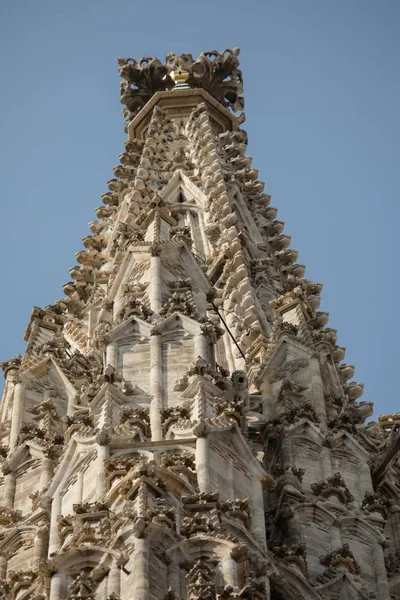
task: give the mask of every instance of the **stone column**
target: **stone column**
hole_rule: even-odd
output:
[[[45,548],[48,535],[48,526],[42,526],[37,529],[36,535],[34,539],[33,560],[33,566],[32,568],[34,572],[38,572],[41,561],[45,559]]]
[[[297,544],[301,543],[300,527],[297,519],[292,508],[287,506],[286,511],[286,515],[285,515],[287,531],[288,541],[289,544]]]
[[[113,592],[118,599],[120,597],[121,577],[121,573],[120,569],[117,565],[113,565],[110,570],[108,576],[108,587],[107,592],[109,597]]]
[[[228,364],[228,368],[231,373],[232,373],[236,370],[235,361],[233,355],[231,346],[231,342],[229,338],[229,334],[226,330],[222,337],[223,342],[225,350],[226,358]]]
[[[262,546],[265,547],[266,541],[264,506],[264,502],[262,485],[260,479],[253,475],[252,496],[251,494],[252,506],[252,532]]]
[[[96,489],[97,499],[99,500],[103,499],[106,495],[106,488],[105,465],[105,461],[109,459],[109,447],[107,444],[103,444],[99,443],[97,449],[97,470]]]
[[[330,529],[331,533],[331,551],[335,551],[342,546],[341,534],[340,536],[339,525],[340,525],[336,520],[332,525]]]
[[[2,402],[3,409],[10,406],[12,402],[12,398],[14,393],[15,386],[19,379],[18,370],[12,369],[4,373],[5,381]],[[6,412],[2,416],[4,421],[6,417]]]
[[[61,494],[57,491],[53,497],[51,509],[50,529],[49,540],[49,557],[54,553],[58,551],[59,547],[59,542],[58,523],[57,519],[61,512]],[[55,596],[54,600],[59,597]],[[50,600],[53,600],[52,596]]]
[[[2,468],[2,470],[5,476],[4,481],[3,501],[2,504],[6,507],[12,509],[14,505],[14,500],[16,481],[15,474],[11,470],[9,466],[5,464]]]
[[[108,365],[112,366],[115,370],[117,370],[118,362],[118,346],[116,342],[111,342],[107,344],[106,351],[106,366]]]
[[[157,441],[162,439],[161,418],[160,411],[162,407],[162,352],[162,348],[161,335],[156,333],[150,336],[150,394],[152,398],[150,406],[150,420],[152,440]]]
[[[359,471],[359,490],[362,501],[366,491],[370,491],[373,492],[373,487],[371,477],[371,473],[369,465],[365,462],[361,467]]]
[[[168,565],[168,587],[172,589],[174,592],[177,600],[180,600],[181,596],[181,576],[180,567],[176,559],[174,557]]]
[[[196,442],[195,458],[196,470],[200,493],[204,493],[210,491],[209,470],[209,451],[208,428],[205,426],[201,432],[199,432]]]
[[[380,600],[390,600],[390,596],[386,570],[383,551],[382,547],[375,541],[373,548],[373,558],[377,587],[377,597]]]
[[[237,570],[237,565],[234,559],[228,556],[222,563],[221,567],[223,575],[225,586],[231,586],[236,589],[238,585]]]
[[[206,235],[205,230],[205,226],[204,217],[201,211],[200,210],[198,214],[199,220],[199,227],[203,245],[204,253],[204,254],[206,258],[212,253],[210,249],[210,243]]]
[[[157,245],[151,248],[150,269],[150,307],[153,312],[158,315],[160,310],[162,306],[162,287],[161,266],[160,249]]]
[[[207,361],[207,341],[205,336],[202,331],[197,334],[196,334],[194,342],[194,354],[195,354],[194,358],[195,360],[199,357]]]
[[[93,334],[93,312],[91,308],[88,312],[88,318],[87,335],[89,339],[91,339]]]
[[[289,467],[293,467],[294,466],[292,449],[292,443],[290,438],[284,437],[281,442],[282,467],[285,469]]]
[[[333,475],[332,468],[332,464],[331,460],[330,449],[326,446],[322,446],[320,450],[320,457],[321,473],[322,477],[321,478],[325,480]]]
[[[15,386],[14,390],[12,410],[11,423],[9,446],[11,451],[15,449],[23,418],[24,411],[25,393],[25,386],[20,380]]]
[[[83,471],[78,471],[77,473],[77,477],[75,494],[74,503],[72,504],[81,504],[83,500],[83,483],[84,475]]]
[[[232,459],[228,459],[227,464],[227,487],[226,491],[227,499],[232,500],[235,498],[234,485],[234,466],[233,461]]]
[[[199,318],[203,318],[206,317],[208,304],[207,297],[205,293],[201,291],[199,291],[194,294],[194,298],[196,303],[199,315]]]
[[[75,405],[79,403],[79,393],[77,393],[73,396],[74,395],[70,395],[68,396],[67,409],[67,415],[70,416],[74,413],[75,409]]]
[[[48,485],[52,479],[54,468],[54,464],[51,458],[45,456],[42,461],[39,488],[40,491],[44,490]]]
[[[133,590],[133,600],[148,600],[149,596],[149,552],[148,541],[144,538],[136,538],[133,557],[133,571],[134,575],[133,582],[134,589]]]
[[[320,420],[321,426],[322,429],[326,429],[326,413],[325,400],[324,396],[322,379],[320,370],[320,366],[318,358],[314,357],[310,360],[311,386],[311,390],[312,402],[316,412]]]
[[[0,552],[0,581],[4,581],[6,579],[7,569],[7,561],[3,552]]]
[[[57,572],[52,575],[51,581],[50,592],[49,600],[65,600],[65,574],[61,572]]]

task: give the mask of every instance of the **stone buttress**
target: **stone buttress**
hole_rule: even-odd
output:
[[[6,381],[0,412],[0,599],[25,600],[290,600],[400,598],[400,425],[395,414],[365,425],[373,404],[359,400],[364,387],[353,380],[354,366],[342,362],[345,354],[334,329],[327,327],[328,314],[318,311],[322,286],[303,278],[305,269],[294,251],[246,151],[241,77],[237,49],[201,54],[198,58],[170,53],[164,64],[156,59],[120,59],[121,93],[128,140],[92,224],[64,289],[65,297],[42,309],[34,307],[26,332],[26,352],[2,364]]]

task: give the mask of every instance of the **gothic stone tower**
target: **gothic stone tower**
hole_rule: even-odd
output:
[[[400,501],[399,424],[389,415],[377,423],[363,424],[371,412],[371,403],[358,401],[364,386],[352,380],[355,367],[342,362],[346,350],[336,344],[336,330],[326,327],[327,314],[318,311],[321,286],[307,279],[287,236],[246,152],[241,76],[237,49],[192,56],[169,54],[164,65],[155,58],[120,60],[121,94],[128,138],[100,207],[70,273],[72,280],[64,286],[65,297],[42,309],[34,307],[26,332],[26,353],[1,364],[6,380],[0,415],[1,456],[0,503],[0,599],[18,600],[290,600],[400,598]]]

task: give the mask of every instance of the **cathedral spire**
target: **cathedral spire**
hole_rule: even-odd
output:
[[[364,386],[353,380],[354,366],[342,362],[346,351],[338,343],[336,330],[327,327],[328,313],[319,311],[321,285],[304,278],[305,269],[293,250],[247,151],[247,135],[243,128],[243,87],[237,49],[205,52],[198,57],[169,53],[163,63],[156,58],[120,59],[121,95],[128,138],[101,204],[63,289],[65,297],[43,308],[34,307],[26,332],[26,353],[2,363],[6,384],[0,411],[0,452],[3,476],[0,480],[0,598],[138,600],[244,598],[263,600],[398,597],[399,422],[393,417],[364,425],[373,408],[370,402],[360,400]]]

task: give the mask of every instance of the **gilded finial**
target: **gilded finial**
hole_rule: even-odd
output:
[[[182,65],[179,61],[177,64],[177,68],[173,71],[170,74],[171,79],[174,81],[175,85],[182,84],[186,83],[187,81],[189,76],[189,72],[183,69]]]

